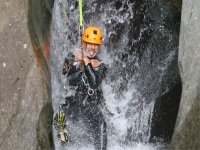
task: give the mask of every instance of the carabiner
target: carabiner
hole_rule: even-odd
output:
[[[94,90],[92,88],[88,88],[88,95],[92,96],[94,94]]]
[[[79,34],[81,37],[84,32],[84,24],[83,26],[79,26]]]

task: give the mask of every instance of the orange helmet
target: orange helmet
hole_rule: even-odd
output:
[[[98,44],[102,44],[103,40],[103,38],[102,31],[100,30],[101,29],[95,26],[91,26],[89,27],[88,27],[85,29],[83,34],[82,35],[82,40],[89,43]]]

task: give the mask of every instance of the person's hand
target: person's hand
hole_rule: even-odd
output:
[[[80,52],[75,52],[72,54],[80,60],[84,59],[83,58],[82,53]]]
[[[91,62],[90,61],[86,56],[83,56],[81,52],[75,52],[72,54],[80,60],[83,61],[85,65],[87,65]]]
[[[95,59],[91,59],[91,63],[93,68],[99,67],[101,63],[99,60]]]

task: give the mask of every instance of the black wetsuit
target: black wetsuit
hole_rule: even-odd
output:
[[[66,98],[66,104],[70,106],[64,111],[67,111],[72,117],[73,115],[74,119],[78,116],[84,117],[83,118],[83,119],[87,127],[91,132],[93,136],[94,140],[94,143],[96,150],[106,150],[107,144],[106,122],[105,121],[102,113],[100,107],[103,103],[104,105],[104,100],[102,91],[100,87],[102,80],[105,76],[106,68],[105,64],[101,63],[101,64],[98,68],[94,69],[90,63],[86,66],[82,66],[81,62],[79,61],[75,61],[74,58],[73,54],[70,53],[65,61],[63,69],[63,74],[66,75],[70,88],[75,89],[76,89],[75,95]],[[90,95],[88,94],[88,90],[87,83],[89,84],[90,88],[94,90],[94,94]],[[97,59],[99,58],[94,58]]]

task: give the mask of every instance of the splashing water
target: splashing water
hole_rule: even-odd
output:
[[[105,36],[104,43],[101,48],[100,58],[101,58],[103,62],[109,65],[109,72],[105,81],[103,82],[102,87],[107,106],[110,112],[114,114],[113,116],[105,116],[108,130],[108,149],[111,150],[141,150],[146,149],[151,150],[159,148],[161,145],[152,145],[148,143],[150,136],[152,114],[156,96],[162,91],[150,90],[151,86],[151,83],[155,83],[159,87],[166,69],[176,54],[173,50],[168,56],[163,59],[162,64],[157,63],[156,60],[152,63],[148,57],[152,57],[149,51],[152,46],[152,42],[148,43],[147,41],[153,41],[150,35],[153,31],[148,19],[148,15],[145,15],[147,5],[131,0],[120,1],[116,0],[109,1],[87,0],[83,2],[83,10],[85,22],[85,25],[95,25],[100,26]],[[75,92],[68,90],[66,79],[61,75],[64,59],[70,51],[79,51],[80,43],[80,39],[78,34],[79,22],[79,18],[78,5],[77,1],[67,0],[55,0],[54,5],[51,32],[52,36],[51,43],[51,55],[52,95],[53,106],[55,113],[58,109],[59,105],[63,102],[65,97]],[[91,145],[88,145],[87,140],[81,139],[82,142],[74,145],[64,145],[60,144],[55,135],[54,136],[55,149],[59,150],[63,149],[80,150],[91,150],[95,148]],[[79,128],[79,126],[76,127],[69,124],[69,129],[74,131],[77,135],[73,135],[74,139],[83,138],[84,131],[84,127]],[[142,11],[144,17],[142,21],[139,20],[141,16],[138,17],[138,10]],[[151,64],[151,69],[148,74],[144,73]],[[159,76],[155,77],[156,72],[161,72]],[[169,37],[172,41],[170,34],[167,33]],[[161,29],[159,33],[164,32]],[[149,25],[145,25],[147,21]],[[55,129],[54,134],[56,134]]]

